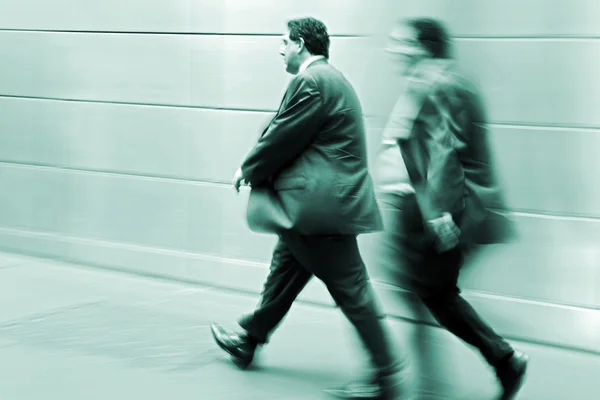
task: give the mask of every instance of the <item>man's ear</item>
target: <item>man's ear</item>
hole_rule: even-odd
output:
[[[301,37],[300,37],[297,42],[298,48],[297,52],[298,54],[302,52],[302,51],[305,47],[305,43],[303,38]]]

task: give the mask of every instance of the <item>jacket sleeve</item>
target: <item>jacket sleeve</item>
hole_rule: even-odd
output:
[[[277,174],[281,169],[295,160],[310,144],[318,133],[323,120],[324,113],[321,95],[313,78],[308,75],[300,75],[293,79],[288,88],[280,110],[256,145],[247,156],[242,164],[241,169],[245,180],[252,185],[256,186],[266,182],[270,178]]]
[[[465,181],[464,172],[455,148],[455,138],[453,130],[458,128],[453,114],[459,110],[452,106],[451,98],[452,92],[442,85],[426,96],[414,126],[412,134],[416,135],[415,139],[420,145],[423,156],[422,171],[423,175],[415,188],[418,203],[425,220],[429,221],[441,217],[445,211],[453,215],[464,207]]]

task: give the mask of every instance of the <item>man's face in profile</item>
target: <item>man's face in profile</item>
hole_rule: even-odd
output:
[[[395,26],[390,32],[388,36],[388,44],[385,50],[389,55],[393,63],[395,68],[399,73],[404,74],[413,66],[428,55],[427,51],[423,47],[419,42],[417,38],[417,33],[414,28],[407,24],[402,23]]]
[[[298,73],[300,65],[300,58],[299,54],[301,50],[302,42],[300,44],[291,40],[289,36],[289,31],[286,34],[282,36],[280,48],[280,54],[283,58],[286,65],[286,71],[289,73],[294,75]]]

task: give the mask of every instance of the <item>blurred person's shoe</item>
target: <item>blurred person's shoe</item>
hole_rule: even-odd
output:
[[[515,351],[511,358],[510,358],[501,366],[497,370],[497,376],[504,390],[498,400],[510,400],[514,399],[524,383],[529,357],[524,353]]]
[[[353,382],[349,383],[342,387],[323,390],[327,393],[337,398],[349,400],[401,400],[409,398],[404,393],[406,389],[404,385],[405,379],[399,377],[399,373],[387,376],[382,376],[376,375],[370,379],[362,381]]]

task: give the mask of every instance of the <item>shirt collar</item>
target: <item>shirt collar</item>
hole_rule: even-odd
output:
[[[416,64],[406,78],[409,82],[418,83],[431,83],[449,71],[454,64],[454,60],[444,59],[438,59],[428,58],[430,59],[425,59]]]
[[[299,73],[301,73],[305,71],[308,67],[309,65],[318,60],[326,58],[324,56],[320,55],[315,55],[317,56],[312,56],[307,59],[303,62],[299,68]]]

